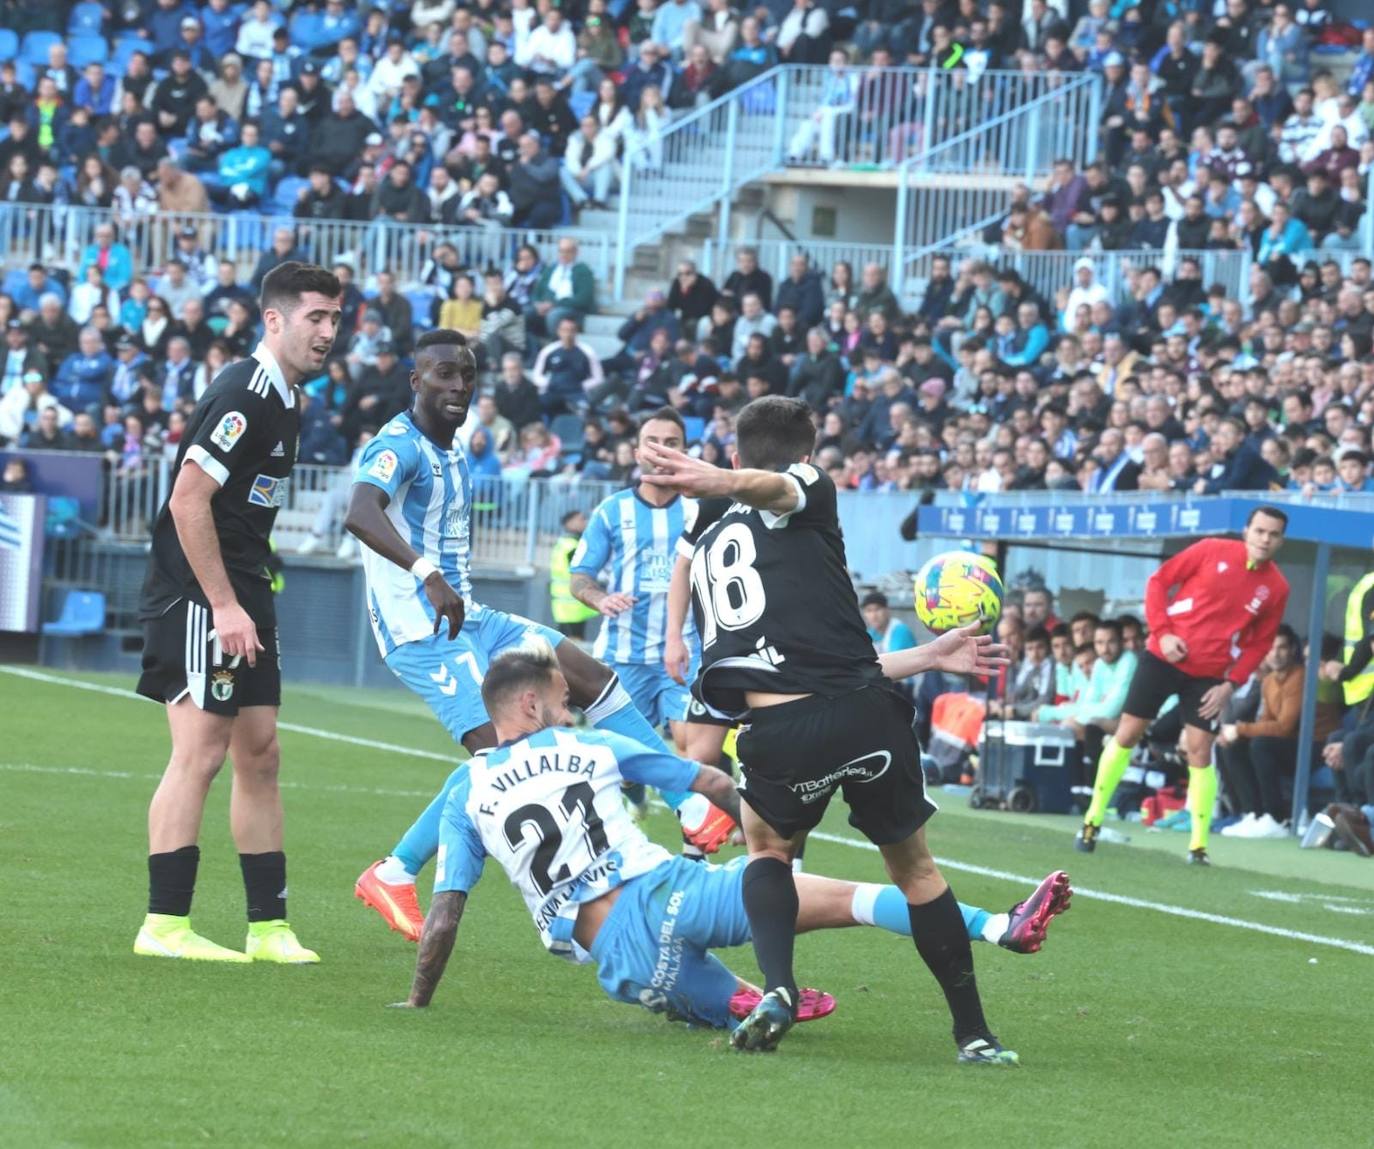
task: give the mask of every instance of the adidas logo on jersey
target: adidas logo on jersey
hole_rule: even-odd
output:
[[[284,457],[285,451],[283,442],[279,441],[271,451],[271,457]]]

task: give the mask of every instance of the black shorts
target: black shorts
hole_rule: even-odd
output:
[[[1178,695],[1181,723],[1212,733],[1218,731],[1219,719],[1204,719],[1197,713],[1203,697],[1213,687],[1225,680],[1218,677],[1198,677],[1190,675],[1147,650],[1140,657],[1139,663],[1130,683],[1123,709],[1124,714],[1153,721],[1170,696]]]
[[[689,700],[689,704],[685,720],[689,724],[695,724],[712,726],[729,729],[737,724],[737,720],[723,715],[714,714],[700,701],[693,694]]]
[[[850,809],[849,823],[877,845],[900,843],[922,826],[937,809],[926,796],[919,747],[912,729],[912,707],[886,686],[872,685],[835,698],[816,695],[788,703],[756,710],[737,740],[742,773],[741,798],[782,837],[790,838],[819,824],[834,792],[840,788]]]
[[[218,648],[218,641],[210,637],[211,617],[208,607],[184,598],[173,605],[159,618],[145,621],[142,671],[136,691],[158,702],[175,703],[188,696],[204,712],[233,717],[243,707],[280,705],[281,683],[277,630],[258,628],[258,639],[264,649],[257,653],[255,668],[242,659],[229,660]]]

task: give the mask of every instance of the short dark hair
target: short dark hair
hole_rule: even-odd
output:
[[[809,406],[803,400],[778,396],[763,396],[746,405],[739,413],[736,423],[736,445],[741,464],[747,467],[778,471],[798,462],[811,453],[816,439]]]
[[[500,653],[491,662],[483,679],[481,691],[484,706],[490,714],[515,692],[530,688],[540,688],[547,685],[558,668],[557,658],[551,646],[544,643],[540,645],[518,646]]]
[[[1283,638],[1287,640],[1294,648],[1300,659],[1302,655],[1302,643],[1295,629],[1290,625],[1286,623],[1281,623],[1276,631],[1276,637]]]
[[[1276,519],[1282,523],[1285,531],[1288,523],[1288,516],[1286,512],[1278,507],[1269,504],[1265,504],[1254,508],[1246,519],[1246,527],[1250,526],[1256,517],[1262,515]]]
[[[1044,626],[1038,625],[1031,629],[1025,637],[1027,643],[1033,642],[1044,643],[1047,647],[1050,643],[1050,633]]]
[[[673,423],[682,434],[685,443],[687,434],[684,420],[678,411],[670,406],[666,405],[643,417],[636,431],[637,435],[650,421],[667,421]]]
[[[561,517],[560,522],[561,526],[566,529],[573,518],[580,515],[586,515],[586,512],[580,508],[575,508],[568,511]]]
[[[340,281],[332,271],[318,265],[293,261],[282,262],[264,277],[261,287],[259,303],[261,311],[272,310],[285,311],[294,306],[302,296],[308,293],[317,293],[333,299],[341,296],[343,291]]]
[[[437,346],[455,345],[466,348],[470,345],[467,337],[457,330],[441,328],[436,328],[421,335],[417,340],[415,346],[416,354],[430,347]]]
[[[1050,639],[1057,638],[1067,638],[1071,635],[1069,624],[1060,621],[1049,633]]]
[[[872,591],[865,595],[860,606],[865,608],[871,605],[885,608],[889,608],[889,601],[886,595],[880,591]]]
[[[1119,641],[1122,639],[1122,627],[1119,621],[1109,618],[1104,618],[1096,621],[1094,629],[1104,629],[1113,633]]]
[[[1129,626],[1133,626],[1144,633],[1145,627],[1140,618],[1131,614],[1122,614],[1117,617],[1117,620],[1123,630]]]
[[[1070,624],[1087,621],[1092,622],[1095,626],[1098,621],[1098,616],[1091,611],[1087,610],[1081,610],[1072,616],[1069,620]]]

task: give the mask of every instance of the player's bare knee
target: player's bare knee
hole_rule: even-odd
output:
[[[280,767],[280,752],[279,743],[275,736],[267,742],[261,746],[241,751],[234,756],[233,762],[236,779],[255,786],[276,785]]]

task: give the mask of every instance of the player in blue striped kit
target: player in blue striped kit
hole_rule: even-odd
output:
[[[361,454],[345,526],[363,542],[368,612],[384,660],[399,679],[424,699],[452,736],[472,753],[496,745],[495,733],[479,693],[491,657],[538,636],[554,647],[574,700],[592,725],[667,749],[635,707],[616,675],[550,628],[473,602],[470,571],[472,480],[466,457],[455,439],[474,395],[476,358],[460,333],[438,329],[419,338],[411,384],[416,397],[412,409],[390,421]],[[437,851],[442,793],[425,810],[387,858],[369,867],[357,881],[354,892],[401,934],[416,941],[424,920],[415,893],[415,875]],[[693,809],[681,818],[690,836],[703,829],[707,845],[727,834],[734,824],[719,811]],[[686,794],[664,795],[676,810]]]
[[[657,729],[668,723],[679,746],[691,692],[668,675],[663,662],[668,623],[668,594],[677,543],[683,532],[688,499],[641,481],[634,487],[609,496],[592,513],[571,565],[571,588],[574,596],[604,616],[592,653],[617,673],[638,709]],[[685,447],[684,423],[675,409],[664,408],[645,419],[638,430],[638,445],[651,441],[680,451]],[[597,579],[609,570],[604,587]]]

